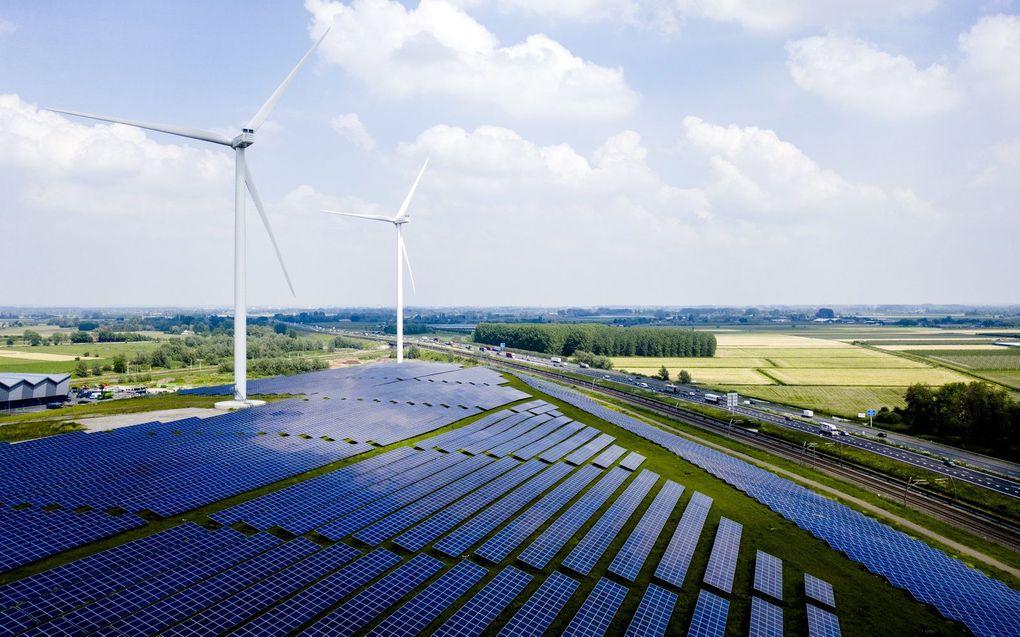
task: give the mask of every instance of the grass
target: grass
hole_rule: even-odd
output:
[[[828,386],[792,386],[730,385],[723,388],[727,391],[735,391],[742,395],[780,404],[800,407],[849,418],[853,418],[870,408],[905,406],[904,395],[906,387],[876,387],[860,386],[850,387]]]

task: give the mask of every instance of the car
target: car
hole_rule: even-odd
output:
[[[952,460],[947,458],[943,460],[943,464],[946,466],[950,467],[954,467],[956,463]]]
[[[603,379],[610,379],[612,378],[608,375],[603,375]]]
[[[888,435],[884,432],[878,432],[877,435],[877,437],[882,438],[886,438],[887,436]]]
[[[639,383],[639,386],[643,388],[647,388],[650,386],[647,384],[648,383],[643,382]]]
[[[64,403],[60,402],[51,402],[53,403],[48,403],[46,406],[47,409],[59,409],[64,407]]]
[[[791,416],[787,415],[783,418],[787,421],[792,421],[792,420]]]

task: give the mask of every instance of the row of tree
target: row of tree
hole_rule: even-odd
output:
[[[952,383],[938,387],[921,384],[910,385],[905,394],[906,408],[895,408],[894,413],[898,415],[910,434],[933,437],[952,444],[982,451],[998,457],[1014,461],[1020,460],[1020,402],[1013,400],[1006,391],[981,382]]]
[[[712,357],[716,348],[716,338],[712,333],[676,328],[611,327],[599,324],[534,324],[478,323],[474,331],[474,341],[494,345],[505,343],[508,347],[557,355],[571,356],[578,350],[604,356],[699,357]]]

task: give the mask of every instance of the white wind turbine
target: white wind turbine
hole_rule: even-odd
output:
[[[428,159],[426,159],[411,188],[405,198],[397,214],[393,218],[379,215],[351,213],[328,210],[322,210],[322,212],[391,223],[396,231],[397,305],[396,310],[397,348],[397,363],[403,363],[403,268],[406,263],[413,290],[415,289],[413,274],[402,235],[402,225],[410,222],[410,217],[407,211],[411,200],[428,164]]]
[[[308,51],[252,118],[241,130],[240,134],[232,139],[220,133],[180,126],[142,122],[61,109],[47,109],[55,112],[108,122],[117,123],[222,145],[235,150],[234,290],[234,400],[216,404],[226,408],[248,407],[261,401],[247,401],[246,372],[246,258],[245,203],[244,190],[246,186],[269,236],[290,290],[294,295],[294,289],[245,158],[245,149],[254,143],[254,134],[266,120],[289,85],[329,32],[329,28]]]

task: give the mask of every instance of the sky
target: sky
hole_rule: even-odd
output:
[[[278,0],[34,2],[0,1],[0,263],[5,264],[0,305],[175,306],[227,307],[233,300],[233,156],[226,147],[46,112],[51,107],[213,130],[234,137],[327,26],[330,32],[259,131],[247,157],[297,293],[292,297],[251,200],[247,203],[248,301],[252,307],[393,306],[396,241],[392,226],[320,213],[320,208],[394,215],[425,159],[430,162],[409,210],[405,236],[416,287],[405,294],[409,306],[720,305],[892,303],[1016,303],[1020,270],[1020,2],[971,0],[405,0]]]

